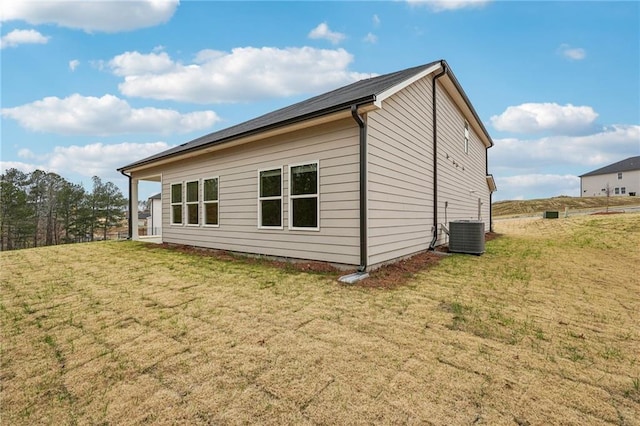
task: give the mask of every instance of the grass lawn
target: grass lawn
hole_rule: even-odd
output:
[[[484,256],[453,255],[412,278],[406,285],[393,289],[355,287],[338,284],[335,276],[293,271],[258,263],[223,260],[131,242],[105,242],[51,247],[0,253],[1,307],[0,424],[239,424],[391,424],[607,424],[634,425],[640,424],[640,213],[550,220],[528,219],[497,221],[496,230],[504,235],[488,243]]]

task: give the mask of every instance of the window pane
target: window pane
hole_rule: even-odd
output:
[[[188,224],[199,224],[198,215],[199,205],[197,204],[189,204],[188,206],[187,204],[188,216]]]
[[[261,203],[261,226],[281,226],[282,222],[281,219],[281,200],[262,200]]]
[[[292,188],[291,193],[292,195],[311,194],[317,194],[317,163],[307,165],[297,166],[291,168],[291,178]]]
[[[218,179],[208,179],[204,181],[204,201],[214,201],[218,200]]]
[[[171,185],[171,203],[178,203],[182,202],[182,184],[175,184]]]
[[[198,183],[199,182],[196,181],[192,182],[188,182],[187,185],[187,202],[197,202],[199,197],[198,196]]]
[[[260,174],[260,196],[262,197],[281,196],[281,169],[273,169],[275,170],[261,171]]]
[[[210,225],[218,225],[218,203],[209,203],[205,204],[205,224]]]
[[[293,227],[310,227],[314,228],[318,227],[317,206],[318,200],[316,196],[311,198],[302,198],[292,199],[293,207]]]
[[[173,222],[171,223],[177,224],[181,224],[182,222],[182,205],[173,205],[172,208],[172,212]]]

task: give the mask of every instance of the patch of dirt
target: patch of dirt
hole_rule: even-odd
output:
[[[590,214],[593,215],[605,215],[622,214],[626,212],[622,211],[614,211],[604,212],[600,211],[602,212],[595,212]]]
[[[337,277],[355,272],[355,270],[340,270],[326,262],[299,260],[275,260],[263,257],[258,257],[233,253],[227,251],[182,245],[164,243],[160,245],[145,245],[148,249],[162,248],[193,255],[210,257],[224,261],[265,265],[285,270],[322,274]],[[437,265],[444,256],[430,251],[426,251],[394,263],[383,266],[370,272],[369,278],[350,285],[369,288],[393,289],[404,285],[408,282],[418,273]],[[493,231],[485,234],[485,241],[490,241],[502,235]],[[450,253],[447,244],[434,248],[437,253]]]
[[[277,260],[267,257],[246,255],[220,250],[184,245],[163,243],[160,245],[155,245],[149,244],[147,248],[153,249],[158,247],[187,254],[214,258],[218,260],[248,264],[256,264],[265,265],[281,269],[338,276],[344,273],[330,264],[325,262],[301,260],[290,261],[282,260]]]
[[[422,271],[430,268],[439,263],[444,256],[430,252],[423,252],[409,258],[387,265],[381,267],[371,272],[369,278],[363,280],[356,283],[356,286],[368,288],[377,288],[390,289],[399,287],[404,285],[418,273]]]

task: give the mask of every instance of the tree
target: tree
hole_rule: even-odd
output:
[[[107,233],[109,229],[120,224],[124,217],[124,209],[127,204],[127,201],[117,186],[111,182],[103,183],[99,177],[95,176],[92,179],[94,184],[93,191],[91,195],[93,200],[92,204],[95,214],[95,227],[101,229],[103,234],[103,239],[107,239]]]
[[[7,170],[4,174],[0,175],[0,250],[10,250],[20,248],[24,248],[28,246],[27,242],[34,232],[31,216],[32,212],[28,204],[28,194],[27,190],[29,178],[26,174],[14,168]]]
[[[81,185],[69,183],[65,181],[60,189],[58,194],[57,211],[57,217],[62,227],[64,234],[62,241],[66,243],[77,241],[79,237],[83,235],[82,215],[83,201],[86,197],[86,193],[84,189]]]

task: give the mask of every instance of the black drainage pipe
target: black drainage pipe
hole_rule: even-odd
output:
[[[357,272],[365,272],[367,268],[367,192],[367,185],[366,130],[366,124],[364,120],[358,113],[358,106],[354,103],[351,107],[351,113],[359,128],[359,191],[360,229],[360,265]]]
[[[443,60],[441,64],[443,68],[441,72],[433,77],[432,82],[432,111],[433,133],[433,192],[434,194],[433,199],[434,203],[433,210],[433,238],[429,246],[429,250],[433,250],[437,241],[438,235],[438,170],[437,163],[438,165],[437,152],[437,122],[436,99],[437,79],[447,74],[448,70],[447,63]]]

